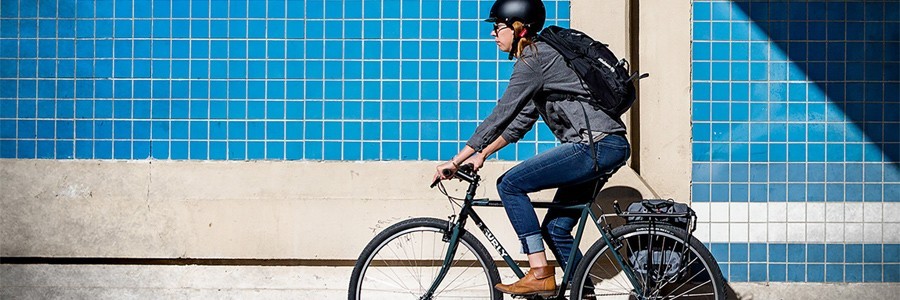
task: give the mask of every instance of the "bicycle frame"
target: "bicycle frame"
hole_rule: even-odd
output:
[[[459,239],[466,230],[465,225],[469,217],[472,219],[483,234],[503,259],[509,268],[520,278],[526,276],[472,207],[502,207],[502,201],[492,201],[488,199],[473,199],[481,176],[458,173],[457,177],[470,183],[463,206],[455,223],[451,219],[448,223],[448,230],[443,239],[449,243],[448,250],[438,275],[427,292],[421,299],[430,299],[447,273],[459,243]],[[579,247],[585,226],[589,216],[597,227],[605,243],[616,250],[620,246],[613,243],[609,230],[603,227],[602,222],[606,215],[601,212],[597,215],[591,208],[592,202],[581,204],[568,204],[541,202],[532,202],[535,208],[547,209],[551,208],[581,210],[581,215],[578,223],[578,227],[571,252],[564,270],[562,282],[567,283],[575,268],[574,259]],[[611,251],[638,295],[642,295],[643,291],[632,268],[618,251]],[[566,284],[560,284],[557,293],[557,298],[565,293]]]

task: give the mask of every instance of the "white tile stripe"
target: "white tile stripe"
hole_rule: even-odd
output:
[[[900,203],[888,202],[814,202],[726,203],[695,202],[691,206],[698,215],[698,227],[695,235],[704,242],[740,242],[839,243],[900,243]]]

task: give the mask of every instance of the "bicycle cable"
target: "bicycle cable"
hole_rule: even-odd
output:
[[[458,201],[465,201],[465,199],[457,198],[449,195],[444,185],[443,186],[443,181],[442,181],[438,183],[438,187],[439,191],[447,197],[449,202],[452,204],[451,207],[452,211],[453,210],[453,214],[456,215],[455,207],[454,209],[453,206],[454,205],[456,206],[462,209],[462,205],[459,204]]]

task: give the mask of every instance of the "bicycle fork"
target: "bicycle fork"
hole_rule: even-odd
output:
[[[442,266],[439,272],[431,285],[424,295],[419,298],[421,300],[431,300],[439,285],[443,280],[447,274],[452,263],[454,256],[459,244],[459,240],[463,233],[461,222],[457,223],[452,222],[454,216],[451,216],[448,225],[448,229],[443,239],[448,243],[447,249]]]

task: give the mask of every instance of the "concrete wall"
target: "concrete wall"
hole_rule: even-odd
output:
[[[414,216],[429,216],[444,218],[453,212],[439,191],[426,188],[436,162],[319,162],[249,161],[245,162],[142,160],[117,161],[105,160],[22,160],[2,159],[0,163],[0,217],[0,256],[180,258],[249,258],[354,259],[369,239],[382,229],[397,221]],[[642,110],[649,115],[667,111],[668,118],[645,117],[640,120],[641,134],[630,137],[641,141],[641,178],[635,170],[623,168],[613,178],[604,197],[634,198],[636,193],[646,198],[659,196],[687,202],[689,198],[689,99],[687,89],[689,69],[689,1],[667,1],[662,5],[641,7],[641,15],[656,21],[641,21],[641,49],[646,72],[654,73],[642,87]],[[616,53],[627,57],[629,46],[627,1],[573,1],[571,11],[572,25],[610,44]],[[485,209],[485,219],[511,253],[518,253],[518,242],[502,209]],[[492,161],[485,167],[480,195],[498,200],[493,181],[515,163]],[[534,195],[537,200],[550,200],[553,190]],[[449,184],[461,194],[465,185]],[[596,232],[589,230],[586,241],[596,237]]]
[[[436,189],[427,189],[436,162],[209,162],[0,160],[0,180],[3,197],[0,201],[0,256],[174,258],[273,258],[353,260],[374,235],[391,224],[411,217],[426,216],[445,218],[453,212],[449,203]],[[485,220],[511,253],[518,252],[518,242],[503,210],[498,208],[486,208],[481,211]],[[487,165],[481,173],[485,179],[478,196],[499,199],[492,181],[514,164],[505,162],[495,162]],[[613,177],[607,187],[633,186],[637,192],[646,195],[650,193],[630,170],[622,170]],[[447,182],[448,190],[460,197],[467,186],[458,182]],[[550,200],[553,191],[545,191],[532,196],[536,200]],[[594,229],[585,239],[597,236]]]
[[[254,258],[284,258],[308,260],[337,259],[351,261],[377,232],[396,222],[413,216],[447,217],[453,209],[438,191],[427,188],[436,161],[349,162],[345,161],[272,161],[68,160],[0,159],[0,257]],[[629,167],[621,169],[608,184],[604,200],[643,197],[674,198],[682,202],[690,202],[692,169],[691,137],[691,0],[643,1],[639,8],[629,7],[629,1],[574,0],[571,4],[571,25],[607,43],[621,56],[628,57],[635,46],[640,50],[640,71],[652,74],[641,82],[640,110],[626,118],[633,121],[630,138],[640,146]],[[898,205],[891,203],[844,204],[839,202],[826,205],[795,203],[785,205],[693,203],[703,221],[696,235],[706,242],[714,241],[713,253],[721,258],[729,257],[730,242],[746,247],[748,240],[776,249],[799,239],[839,246],[865,242],[877,246],[897,243]],[[502,209],[484,209],[483,217],[506,247],[519,260],[517,240]],[[478,196],[497,199],[493,180],[516,163],[490,161],[481,174],[485,179]],[[730,274],[773,274],[768,263],[773,253],[748,269],[730,267]],[[775,263],[775,268],[782,274],[797,274],[793,266],[815,275],[816,265]],[[862,272],[862,264],[851,262],[838,282],[853,281],[853,269]],[[788,279],[770,276],[757,281],[803,281],[803,274]],[[466,186],[456,182],[447,184],[451,191],[460,194]],[[809,220],[820,223],[806,226],[806,212],[827,211],[827,216],[809,214]],[[548,200],[554,191],[544,191],[533,196],[538,200]],[[894,259],[886,249],[879,256],[882,263]],[[887,281],[896,279],[885,267],[882,278]],[[631,10],[638,9],[639,20],[629,20]],[[825,221],[836,228],[825,237]],[[589,229],[585,241],[593,240],[597,233]],[[878,262],[866,265],[876,271],[882,270]],[[889,285],[878,285],[876,289],[897,289]],[[865,222],[849,222],[844,221],[857,217]],[[774,294],[790,293],[779,287]],[[847,261],[853,251],[847,246]],[[747,267],[744,262],[732,266]]]

